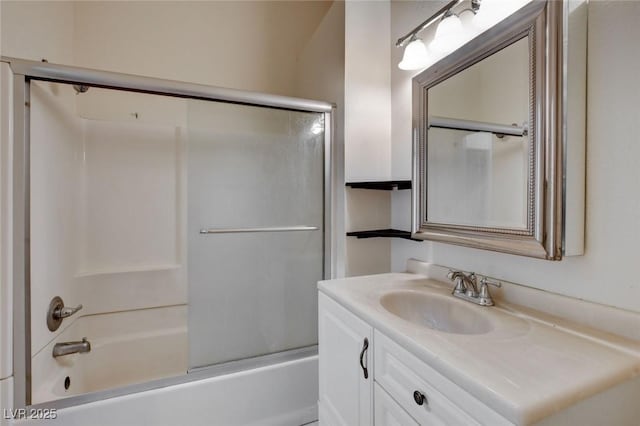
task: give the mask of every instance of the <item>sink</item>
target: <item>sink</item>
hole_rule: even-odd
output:
[[[464,305],[468,302],[459,301],[448,296],[420,291],[396,291],[383,295],[380,299],[381,305],[389,312],[409,322],[443,332],[458,334],[484,334],[490,332],[493,328],[492,324],[488,319],[479,309],[488,309]]]

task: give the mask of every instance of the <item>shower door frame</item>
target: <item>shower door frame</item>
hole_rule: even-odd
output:
[[[341,153],[334,147],[336,105],[326,102],[168,80],[66,66],[7,57],[1,57],[0,61],[10,65],[13,82],[12,124],[13,128],[12,179],[12,217],[13,328],[13,408],[24,408],[30,406],[46,408],[62,408],[113,397],[211,377],[244,368],[262,365],[266,362],[285,361],[317,354],[317,345],[268,355],[262,360],[245,360],[234,363],[228,369],[223,366],[199,369],[195,372],[167,378],[100,391],[32,405],[31,372],[30,235],[30,86],[31,80],[68,84],[82,84],[102,88],[201,100],[324,114],[324,207],[323,218],[324,244],[323,276],[325,280],[336,276],[338,235],[331,206],[339,204],[336,199],[340,185],[337,164],[341,164]]]

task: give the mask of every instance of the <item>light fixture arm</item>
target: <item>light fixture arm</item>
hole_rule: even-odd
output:
[[[396,43],[396,47],[401,47],[418,37],[416,35],[425,29],[435,22],[440,21],[445,18],[452,15],[458,16],[463,13],[469,11],[476,14],[480,7],[481,0],[471,0],[471,4],[470,7],[464,9],[457,13],[452,12],[452,8],[465,0],[452,0],[429,18],[416,27],[406,35],[398,39]]]
[[[429,18],[416,27],[406,35],[398,39],[396,43],[396,47],[401,47],[405,45],[412,37],[416,37],[418,33],[425,29],[433,23],[437,21],[448,11],[463,0],[452,0],[443,7],[433,15]]]

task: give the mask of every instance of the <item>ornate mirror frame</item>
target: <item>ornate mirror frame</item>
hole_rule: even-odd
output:
[[[412,237],[417,238],[551,260],[560,260],[563,254],[564,192],[564,110],[563,65],[563,1],[533,1],[413,78],[413,146]],[[499,228],[430,222],[427,218],[428,89],[519,40],[528,36],[529,44],[530,93],[529,158],[526,228]]]

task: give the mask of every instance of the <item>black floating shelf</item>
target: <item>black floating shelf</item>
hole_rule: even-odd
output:
[[[401,238],[410,240],[415,241],[422,241],[411,237],[411,232],[407,231],[398,230],[392,229],[381,229],[379,230],[358,231],[352,232],[347,232],[347,236],[353,236],[359,238],[373,238],[377,237],[392,238]]]
[[[348,187],[360,189],[387,190],[402,190],[411,189],[411,180],[392,180],[390,181],[369,181],[351,182],[347,182],[346,185]]]

